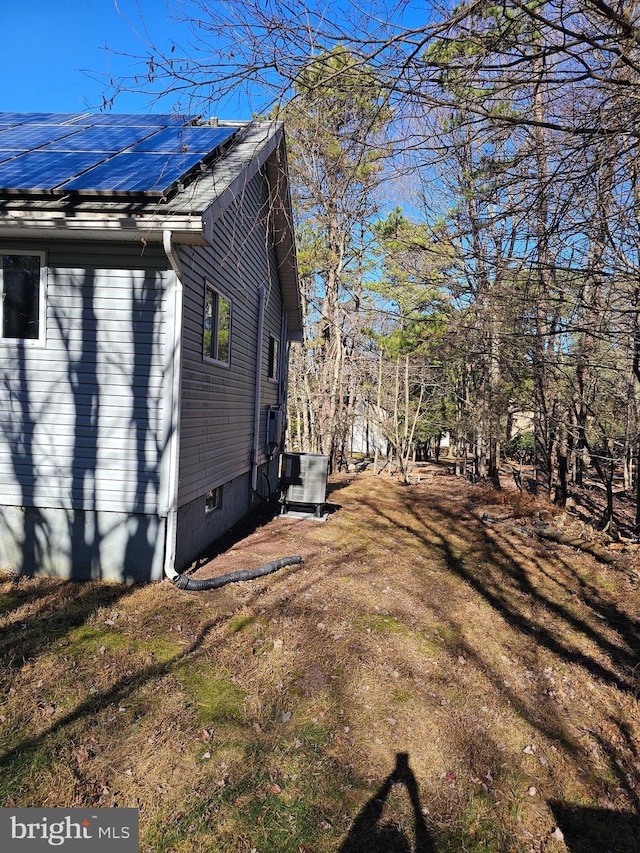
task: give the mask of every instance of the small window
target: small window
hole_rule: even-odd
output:
[[[226,364],[230,363],[231,307],[231,302],[208,284],[205,290],[205,307],[203,337],[203,357]]]
[[[274,335],[270,335],[269,338],[268,367],[268,378],[277,381],[278,377],[278,363],[279,341]]]
[[[222,507],[222,488],[221,486],[211,490],[206,494],[205,501],[205,515]]]
[[[44,255],[21,252],[0,254],[0,339],[4,341],[17,340],[36,342],[44,339]]]

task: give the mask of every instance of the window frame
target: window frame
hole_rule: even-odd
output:
[[[276,335],[269,332],[268,341],[267,366],[267,377],[269,381],[276,383],[279,381],[280,367],[279,361],[280,359],[280,338]]]
[[[204,361],[221,366],[230,367],[231,361],[232,324],[233,306],[233,301],[212,284],[205,280],[203,325],[202,326],[202,356]],[[220,303],[222,299],[229,305],[227,356],[226,360],[219,358],[220,318]],[[211,329],[213,348],[215,355],[205,353],[205,341],[207,314],[207,298],[210,293],[213,297],[213,304]]]
[[[36,250],[5,248],[0,248],[0,258],[7,256],[27,256],[39,258],[40,263],[38,293],[38,336],[33,338],[9,337],[4,337],[4,291],[3,268],[0,261],[0,346],[44,347],[46,343],[47,291],[47,259],[45,250]]]
[[[205,495],[205,517],[222,509],[223,497],[223,487],[222,485],[209,490]]]

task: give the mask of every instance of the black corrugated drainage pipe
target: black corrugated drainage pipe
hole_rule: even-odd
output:
[[[179,574],[171,580],[175,586],[184,590],[204,590],[215,589],[230,583],[251,580],[272,573],[283,567],[302,563],[302,556],[290,556],[257,567],[257,568],[239,571],[212,578],[196,579]]]

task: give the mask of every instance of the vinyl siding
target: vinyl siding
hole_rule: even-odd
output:
[[[165,292],[169,278],[166,257],[161,249],[111,246],[87,243],[1,243],[0,250],[31,249],[47,252],[46,341],[43,347],[26,347],[17,342],[0,342],[0,504],[9,505],[157,514],[162,436],[162,422]]]
[[[251,469],[253,448],[255,368],[260,285],[266,287],[265,319],[261,358],[262,384],[259,462],[263,461],[266,436],[266,406],[278,402],[278,386],[266,379],[269,332],[281,337],[282,301],[277,278],[276,261],[268,222],[269,198],[266,178],[258,172],[235,201],[218,219],[209,233],[211,246],[182,249],[180,259],[184,274],[184,305],[179,494],[178,504],[182,506],[218,486],[240,477]],[[202,350],[205,280],[232,302],[230,367],[219,365],[203,359]]]

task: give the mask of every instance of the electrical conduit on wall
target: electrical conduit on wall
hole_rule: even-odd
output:
[[[259,286],[259,297],[256,354],[255,380],[254,391],[254,420],[253,453],[251,480],[252,495],[257,494],[258,464],[261,406],[262,370],[262,353],[263,343],[266,288],[263,284]]]

